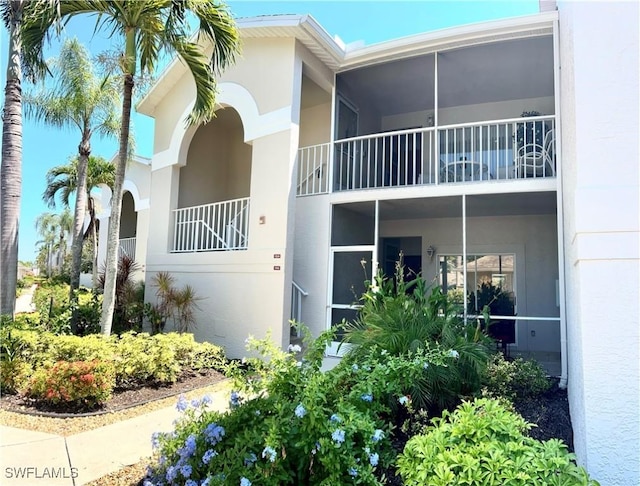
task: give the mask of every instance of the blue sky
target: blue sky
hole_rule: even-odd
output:
[[[489,20],[532,14],[538,11],[538,0],[496,1],[449,1],[304,1],[300,2],[286,1],[281,2],[259,1],[228,1],[234,17],[244,17],[265,14],[311,14],[325,29],[330,35],[337,35],[346,43],[362,41],[369,45],[391,39],[444,28]],[[68,158],[76,153],[79,136],[75,131],[58,131],[24,119],[23,134],[23,193],[21,205],[19,252],[19,260],[34,260],[36,253],[36,243],[38,237],[33,224],[39,214],[51,210],[41,201],[45,185],[45,174],[49,168],[66,162]],[[95,18],[85,17],[73,21],[67,26],[65,36],[78,37],[93,54],[112,49],[119,45],[118,41],[93,32]],[[137,153],[148,157],[152,155],[153,120],[142,115],[133,115]],[[92,153],[109,159],[116,153],[117,141],[101,140],[96,137],[92,141]],[[3,27],[0,39],[0,80],[3,87],[5,83],[7,33]],[[55,56],[60,43],[54,42],[48,50],[48,56]]]

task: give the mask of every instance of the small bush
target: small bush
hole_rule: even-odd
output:
[[[52,405],[66,404],[75,405],[82,405],[88,408],[93,408],[109,399],[115,384],[115,370],[113,364],[109,362],[93,360],[95,361],[77,361],[73,362],[59,361],[50,368],[42,368],[36,371],[30,381],[26,392],[27,396]]]
[[[469,402],[465,402],[452,413],[444,412],[443,417],[433,420],[433,426],[426,434],[414,436],[406,443],[404,451],[398,458],[398,468],[405,485],[448,486],[481,484],[489,486],[501,486],[506,484],[518,486],[562,484],[568,486],[597,486],[598,482],[589,478],[585,470],[574,463],[574,454],[569,454],[565,445],[557,439],[541,442],[523,435],[531,426],[521,417],[513,412],[500,401],[485,398]]]
[[[0,361],[0,388],[2,389],[2,393],[18,393],[26,387],[33,370],[30,364],[19,359],[8,361]]]
[[[519,358],[512,360],[505,359],[502,354],[496,354],[489,360],[484,381],[485,390],[487,395],[497,397],[502,397],[512,400],[537,396],[547,391],[551,386],[551,382],[547,377],[543,368],[536,361]]]

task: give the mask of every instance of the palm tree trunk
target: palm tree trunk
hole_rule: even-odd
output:
[[[115,306],[118,251],[122,201],[122,192],[128,155],[128,146],[132,97],[134,82],[133,69],[127,69],[124,78],[123,100],[120,139],[118,162],[116,169],[113,194],[111,201],[111,215],[110,213],[105,268],[105,280],[101,320],[101,333],[110,336]],[[130,44],[130,34],[127,34],[127,44]],[[135,54],[130,54],[133,58],[135,64]],[[126,49],[126,54],[129,55],[130,50]],[[133,47],[135,53],[135,45]]]
[[[0,286],[0,314],[14,315],[17,279],[19,219],[21,192],[22,132],[22,116],[21,67],[20,63],[21,43],[19,28],[22,18],[23,0],[11,0],[10,5],[11,11],[7,76],[3,115],[1,176],[0,225],[1,229],[0,272],[2,276]]]
[[[69,302],[73,302],[76,297],[80,282],[84,230],[84,224],[87,201],[87,180],[88,160],[91,150],[89,141],[90,135],[86,129],[83,138],[78,148],[79,152],[77,171],[77,181],[72,244],[72,257],[70,273],[70,287]],[[73,334],[77,334],[77,330],[78,316],[77,312],[73,312],[71,317],[70,324],[71,330]]]
[[[72,241],[72,258],[70,274],[70,301],[74,293],[79,287],[81,268],[84,228],[84,224],[87,202],[87,178],[88,158],[90,154],[90,146],[85,134],[79,148],[79,154],[77,170],[77,179],[76,198],[74,216],[74,225]]]
[[[90,195],[88,196],[90,220],[92,243],[93,247],[92,256],[92,287],[94,290],[97,289],[98,281],[98,244],[97,237],[98,237],[96,225],[97,222],[95,216],[95,208],[93,199]]]

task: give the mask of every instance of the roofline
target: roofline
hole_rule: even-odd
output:
[[[242,37],[251,38],[253,32],[257,37],[262,29],[282,29],[282,37],[294,37],[310,48],[323,54],[323,61],[329,69],[337,72],[395,59],[468,45],[481,40],[508,38],[534,31],[538,28],[538,35],[551,33],[554,21],[558,19],[557,10],[529,15],[475,23],[441,29],[385,41],[368,46],[356,47],[351,49],[337,42],[310,14],[300,15],[296,14],[257,16],[238,19],[236,23]],[[169,77],[177,78],[176,70],[185,71],[186,67],[176,56],[135,108],[139,112],[152,117],[157,103],[153,101],[153,92],[170,81]]]

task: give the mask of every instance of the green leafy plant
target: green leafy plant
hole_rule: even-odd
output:
[[[441,486],[474,485],[501,486],[506,484],[516,486],[544,485],[597,486],[598,482],[589,478],[585,470],[575,464],[573,456],[562,442],[554,438],[542,443],[523,434],[531,427],[522,417],[511,411],[503,402],[485,398],[462,403],[453,413],[445,412],[442,418],[433,419],[433,426],[426,434],[415,436],[406,443],[403,453],[398,457],[398,467],[405,485]]]
[[[29,383],[26,395],[31,398],[54,405],[63,404],[70,404],[81,405],[88,408],[93,408],[108,400],[115,385],[115,368],[111,362],[93,360],[95,361],[78,361],[74,362],[60,361],[56,363],[50,368],[43,368],[35,371]]]
[[[398,261],[394,280],[379,274],[362,297],[362,307],[356,320],[352,322],[343,322],[344,333],[343,342],[353,345],[347,354],[357,357],[368,352],[373,347],[384,349],[391,355],[400,356],[437,344],[444,349],[448,349],[457,358],[446,370],[434,367],[424,370],[423,375],[410,384],[409,392],[417,406],[431,408],[434,414],[457,403],[460,396],[477,392],[480,388],[481,380],[488,358],[490,341],[477,323],[464,323],[458,306],[452,303],[439,287],[434,287],[429,294],[424,280],[419,276],[405,282],[403,264]]]
[[[194,288],[188,284],[181,289],[175,289],[174,284],[175,280],[173,276],[167,272],[157,272],[152,279],[152,284],[156,289],[156,296],[157,302],[154,304],[147,303],[144,310],[145,315],[151,324],[152,328],[152,333],[158,333],[163,331],[169,319],[173,320],[175,330],[180,333],[189,332],[194,328],[196,323],[195,316],[195,311],[198,307],[197,302],[202,299],[197,296]]]
[[[385,468],[394,460],[391,445],[391,426],[385,419],[391,412],[391,404],[405,403],[410,399],[402,394],[403,385],[419,376],[426,367],[448,367],[455,358],[437,346],[396,357],[374,346],[356,362],[345,360],[332,370],[325,372],[320,371],[325,348],[334,337],[332,332],[326,332],[312,342],[305,336],[306,351],[301,361],[297,355],[301,350],[292,345],[289,352],[282,351],[267,337],[261,340],[250,338],[247,347],[256,357],[244,360],[242,366],[232,366],[235,390],[231,393],[230,412],[224,413],[204,411],[200,401],[191,406],[183,400],[178,402],[178,408],[186,413],[173,432],[155,435],[157,460],[151,467],[149,478],[152,482],[180,483],[188,480],[199,481],[209,478],[209,485],[245,484],[276,485],[332,485],[351,484],[376,485],[385,483]]]
[[[489,396],[502,397],[512,400],[537,396],[549,390],[552,384],[548,378],[544,369],[536,361],[519,358],[508,360],[500,353],[492,356],[489,361],[484,379],[484,390]]]

